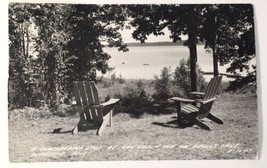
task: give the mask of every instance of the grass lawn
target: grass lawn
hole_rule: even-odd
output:
[[[201,130],[197,126],[181,128],[174,122],[176,115],[174,108],[173,113],[154,115],[145,113],[139,118],[135,118],[125,113],[119,113],[114,116],[113,127],[107,127],[102,136],[96,136],[96,130],[91,130],[72,135],[70,131],[80,119],[78,115],[63,117],[53,116],[55,117],[28,120],[24,119],[20,120],[9,118],[9,153],[11,162],[25,162],[68,161],[97,161],[110,160],[114,161],[127,160],[178,160],[201,159],[254,159],[257,157],[258,139],[257,97],[253,94],[222,94],[220,99],[213,104],[212,113],[223,120],[226,124],[220,125],[205,119],[205,123],[211,127],[212,131]],[[62,128],[61,133],[51,133],[58,128]]]

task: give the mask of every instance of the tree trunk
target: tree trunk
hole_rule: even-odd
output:
[[[216,47],[217,39],[216,33],[217,29],[217,17],[215,16],[215,12],[213,13],[214,17],[214,24],[213,39],[213,45],[212,49],[213,55],[213,61],[214,77],[215,77],[219,76],[218,65],[218,59]]]
[[[215,77],[219,76],[218,65],[218,57],[216,51],[216,44],[214,44],[214,46],[212,50],[213,52],[213,62],[214,76]]]
[[[197,58],[196,38],[197,25],[196,24],[196,16],[197,16],[195,11],[195,7],[194,6],[190,6],[189,10],[188,25],[188,39],[189,43],[190,57],[190,69],[191,87],[191,91],[198,91],[197,76],[196,68]]]

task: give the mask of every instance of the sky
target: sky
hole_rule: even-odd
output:
[[[164,31],[165,35],[156,36],[152,34],[148,36],[148,39],[144,42],[172,42],[172,39],[170,39],[170,32],[166,27],[164,30],[163,28],[163,33]],[[126,43],[139,42],[134,39],[133,40],[132,33],[134,30],[134,28],[129,29],[131,30],[127,29],[120,31],[121,34],[124,42]],[[183,40],[187,39],[187,36],[181,36],[182,40]]]

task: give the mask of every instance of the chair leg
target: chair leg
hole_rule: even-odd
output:
[[[72,130],[72,134],[77,134],[79,132],[79,128],[81,124],[85,122],[84,107],[79,107],[78,112],[79,110],[79,113],[80,119],[78,123]]]
[[[77,134],[78,132],[78,125],[77,125],[73,128],[72,133],[73,134]]]
[[[100,126],[98,130],[97,131],[97,135],[100,135],[101,136],[103,132],[107,125],[109,125],[111,128],[112,120],[112,110],[104,116],[103,115],[103,119],[101,123],[100,121]]]
[[[79,131],[79,125],[80,125],[82,121],[80,120],[76,126],[72,129],[72,134],[77,134]]]
[[[97,135],[101,136],[106,127],[109,120],[108,119],[104,119],[101,125],[100,126],[100,127],[97,131]]]
[[[109,125],[111,128],[113,124],[112,115],[113,117],[113,109],[111,109],[109,116],[110,114],[109,119],[110,122]]]
[[[207,130],[211,130],[207,125],[202,122],[202,121],[195,117],[190,114],[185,114],[185,112],[183,116],[191,122],[195,124],[201,128]]]
[[[177,111],[177,122],[178,124],[181,123],[182,119],[181,112],[182,114],[181,110],[182,104],[179,100],[177,103],[176,101]]]
[[[216,117],[210,113],[209,113],[207,117],[209,119],[215,122],[215,123],[222,124],[224,123],[222,120]]]

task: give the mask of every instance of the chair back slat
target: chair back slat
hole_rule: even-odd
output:
[[[94,98],[94,103],[95,105],[99,105],[100,103],[99,97],[98,90],[94,82],[93,81],[89,82],[91,83],[92,93],[92,94]]]
[[[89,105],[96,105],[95,102],[92,88],[91,83],[88,81],[86,81],[85,84],[86,92],[88,97],[88,101]]]
[[[90,108],[87,106],[85,106],[84,115],[85,113],[86,119],[87,120],[92,120],[93,118],[92,119],[92,114]]]
[[[212,98],[214,98],[218,92],[219,86],[220,88],[222,76],[218,76],[218,78],[217,76],[214,83],[216,84],[214,84],[215,86],[213,89],[213,91],[211,97]]]
[[[74,84],[74,88],[73,90],[75,98],[77,105],[99,105],[100,103],[98,92],[98,90],[94,82],[84,81],[75,81]]]
[[[95,122],[97,122],[97,119],[96,121],[97,117],[97,113],[95,112],[97,112],[96,108],[91,108],[93,107],[90,108],[92,116],[92,120]]]
[[[101,123],[103,122],[103,115],[101,110],[103,110],[99,107],[93,107],[95,108],[91,107],[90,109],[91,109],[92,118],[94,122]]]
[[[208,103],[206,104],[202,104],[199,109],[198,116],[199,119],[202,119],[207,117],[212,107],[214,101]]]
[[[209,99],[212,91],[212,89],[214,85],[214,78],[212,78],[208,84],[206,91],[203,98],[204,101]]]
[[[89,105],[87,97],[85,90],[84,82],[83,81],[79,81],[78,84],[79,89],[81,98],[82,100],[82,105]]]
[[[218,91],[218,89],[221,83],[222,76],[217,77],[213,78],[212,78],[209,83],[203,99],[204,101],[214,98]]]
[[[80,92],[78,85],[78,81],[77,83],[75,80],[74,85],[73,91],[74,95],[77,105],[82,105],[82,102]]]
[[[207,100],[213,98],[214,97],[216,93],[216,89],[217,77],[215,78],[214,79],[210,88],[210,90],[209,94],[207,98]]]

